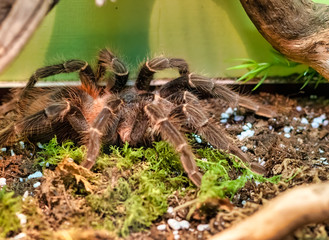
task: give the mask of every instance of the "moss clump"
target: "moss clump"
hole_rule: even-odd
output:
[[[70,157],[70,158],[74,159],[74,161],[78,163],[82,162],[84,155],[85,152],[83,147],[76,147],[72,141],[66,141],[59,145],[56,136],[54,138],[49,141],[49,143],[45,144],[44,145],[42,151],[38,152],[38,156],[36,159],[36,163],[41,166],[44,167],[48,165],[58,165],[58,164],[62,159]]]
[[[236,161],[237,160],[229,161],[233,163],[230,164],[228,160],[230,158],[238,159],[232,155],[231,158],[228,154],[224,154],[218,150],[209,148],[199,149],[197,154],[202,158],[197,160],[197,163],[200,168],[204,170],[205,173],[202,180],[202,184],[200,188],[199,197],[201,202],[209,198],[217,197],[224,198],[226,197],[233,198],[237,191],[244,187],[248,181],[255,181],[259,183],[270,182],[275,184],[280,181],[281,176],[275,176],[271,178],[266,178],[261,175],[257,174],[253,172],[240,160]],[[232,175],[232,169],[235,172]]]
[[[5,187],[0,190],[0,238],[4,238],[9,234],[17,233],[20,228],[21,228],[20,221],[17,216],[16,214],[20,212],[21,210],[21,198],[19,197],[14,197],[14,192],[7,192]]]
[[[100,194],[87,196],[87,201],[93,210],[101,214],[104,218],[104,224],[98,223],[111,231],[115,231],[122,236],[127,236],[132,231],[139,231],[151,225],[154,220],[165,213],[168,207],[168,197],[179,188],[190,184],[187,177],[183,176],[183,171],[180,163],[179,158],[172,148],[166,142],[159,142],[154,144],[154,148],[142,149],[144,148],[130,148],[127,143],[121,148],[111,146],[112,153],[109,159],[115,163],[114,167],[120,172],[117,181],[109,186]]]

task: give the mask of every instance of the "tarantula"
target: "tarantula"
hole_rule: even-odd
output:
[[[0,131],[0,147],[14,142],[18,136],[46,140],[55,135],[61,140],[74,139],[87,147],[87,154],[81,165],[89,169],[93,166],[101,148],[101,143],[116,144],[127,142],[132,146],[149,143],[159,137],[169,142],[179,154],[182,165],[188,176],[196,186],[200,186],[202,176],[195,162],[193,154],[184,135],[187,131],[192,131],[203,136],[213,147],[227,150],[250,164],[253,170],[260,173],[264,171],[263,167],[256,163],[252,163],[246,154],[244,153],[229,140],[216,123],[207,117],[207,111],[200,106],[199,98],[210,97],[217,97],[225,100],[233,105],[241,105],[255,111],[258,115],[269,117],[273,115],[272,111],[245,97],[240,96],[225,86],[215,84],[214,80],[191,73],[185,60],[177,58],[156,57],[145,62],[140,69],[134,88],[125,87],[129,74],[124,64],[109,49],[104,49],[99,52],[97,68],[95,73],[87,62],[79,60],[70,60],[61,64],[44,67],[37,70],[30,78],[26,86],[21,90],[13,94],[11,100],[0,107],[0,116],[13,111],[17,113],[16,120]],[[39,79],[58,74],[78,71],[81,82],[80,86],[49,88],[33,88]],[[168,68],[177,68],[180,76],[170,81],[157,90],[150,91],[150,83],[156,72]],[[104,79],[108,81],[106,87],[100,87],[99,82]],[[108,77],[107,72],[113,73]]]

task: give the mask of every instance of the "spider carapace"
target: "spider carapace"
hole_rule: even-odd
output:
[[[218,124],[208,118],[207,110],[200,105],[199,98],[210,97],[222,98],[232,105],[240,105],[255,111],[259,116],[272,117],[274,113],[268,108],[261,105],[246,97],[240,96],[225,86],[216,84],[214,80],[196,74],[190,73],[188,65],[184,59],[159,57],[146,61],[141,67],[134,87],[125,87],[129,74],[124,64],[109,49],[104,49],[99,52],[97,68],[94,72],[87,62],[79,60],[72,60],[59,64],[40,68],[31,76],[27,84],[22,90],[14,92],[11,99],[0,107],[0,116],[5,116],[8,112],[13,112],[17,115],[12,123],[0,132],[0,147],[15,142],[20,137],[27,137],[40,140],[48,140],[55,135],[61,140],[74,139],[87,147],[87,154],[81,165],[89,169],[94,165],[102,144],[120,144],[127,142],[132,146],[148,144],[157,139],[167,140],[175,149],[179,155],[184,169],[194,184],[200,187],[202,175],[197,166],[193,154],[185,136],[185,132],[193,132],[199,134],[215,148],[227,150],[250,164],[254,172],[263,173],[265,169],[257,163],[253,163],[224,133]],[[59,73],[79,72],[81,86],[77,86],[50,88],[34,88],[35,83],[40,79]],[[181,76],[170,81],[156,90],[151,90],[150,83],[155,73],[168,68],[176,68]],[[106,87],[98,85],[101,80],[107,80]],[[109,77],[107,72],[111,73]]]

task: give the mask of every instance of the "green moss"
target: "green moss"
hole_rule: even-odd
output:
[[[266,178],[261,175],[257,174],[253,172],[240,160],[234,156],[231,156],[227,154],[224,154],[218,150],[209,148],[199,149],[197,154],[202,158],[197,160],[198,166],[205,171],[199,193],[199,200],[202,202],[208,198],[217,197],[224,198],[226,197],[233,198],[236,192],[245,186],[248,181],[255,181],[259,183],[267,182],[276,183],[280,181],[281,176],[275,176],[271,178]],[[229,158],[233,159],[231,165],[228,160]],[[229,174],[233,171],[235,176]],[[235,159],[239,161],[233,160]]]
[[[36,163],[44,168],[47,164],[52,165],[56,165],[63,159],[67,157],[74,159],[74,161],[78,163],[82,162],[84,154],[84,148],[80,147],[76,147],[72,141],[66,141],[59,145],[56,136],[54,138],[49,141],[49,143],[45,144],[44,145],[42,151],[38,152],[38,156],[36,159]]]
[[[109,186],[105,191],[100,194],[87,196],[87,201],[93,210],[104,216],[104,225],[100,223],[111,231],[115,230],[120,236],[127,236],[132,231],[139,231],[151,225],[154,220],[165,213],[168,207],[167,201],[170,194],[179,188],[190,184],[188,178],[183,175],[183,171],[177,155],[171,147],[166,142],[159,142],[154,144],[154,148],[142,149],[144,148],[130,148],[127,143],[121,148],[111,146],[112,153],[109,159],[116,162],[115,167],[121,172],[120,176],[124,175],[124,177],[119,177],[116,183],[111,183],[113,187]]]
[[[133,232],[141,231],[151,225],[156,219],[164,214],[168,207],[168,200],[175,191],[178,197],[195,188],[184,172],[178,155],[167,142],[155,142],[152,148],[132,148],[126,143],[123,147],[109,146],[110,155],[101,153],[93,169],[100,172],[100,183],[94,184],[94,193],[86,196],[86,207],[92,209],[84,216],[94,229],[104,229],[114,232],[120,236],[126,236]],[[198,195],[198,202],[202,202],[209,198],[215,197],[226,198],[232,198],[239,189],[243,188],[248,181],[254,181],[263,182],[268,181],[276,183],[280,177],[267,179],[260,175],[254,173],[243,165],[242,161],[230,161],[231,156],[211,148],[197,149],[197,163],[204,173],[201,186]],[[71,141],[58,145],[57,140],[53,139],[39,154],[39,162],[48,162],[55,165],[63,158],[68,156],[76,160],[83,157],[83,148],[76,148]]]
[[[17,197],[14,197],[14,192],[7,192],[5,187],[0,190],[0,237],[6,238],[7,234],[17,233],[20,228],[21,228],[20,221],[16,215],[18,213],[21,211],[21,198]]]

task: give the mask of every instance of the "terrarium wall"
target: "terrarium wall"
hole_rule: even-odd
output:
[[[271,61],[273,57],[271,51],[272,47],[263,39],[245,13],[239,1],[225,0],[145,0],[141,1],[131,0],[110,0],[102,7],[96,7],[94,0],[83,1],[75,0],[68,1],[62,0],[47,16],[23,50],[13,63],[0,76],[0,81],[24,81],[32,74],[34,70],[44,65],[55,64],[64,60],[74,58],[81,59],[94,63],[98,50],[106,46],[122,57],[131,70],[138,68],[140,62],[149,57],[160,55],[172,56],[184,58],[190,63],[192,71],[199,72],[212,77],[240,76],[244,71],[228,71],[228,67],[242,63],[234,60],[241,58],[249,58],[259,61]],[[272,75],[286,75],[299,70],[297,69],[277,69],[271,72]],[[71,79],[72,75],[64,76],[60,75],[55,79]],[[320,2],[329,4],[329,0],[318,1]]]

